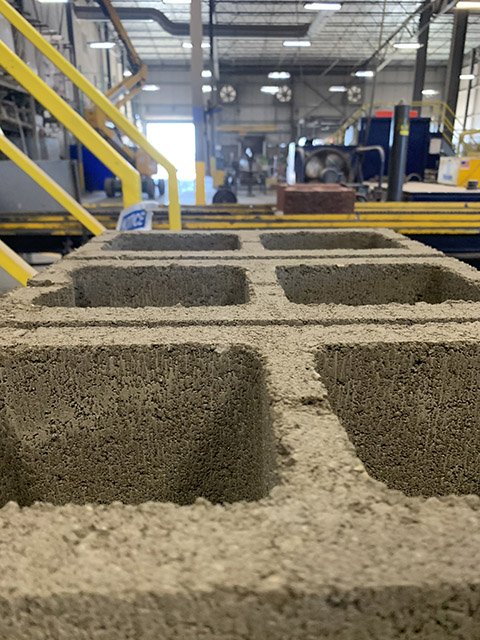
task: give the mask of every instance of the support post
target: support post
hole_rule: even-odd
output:
[[[413,93],[412,102],[422,102],[422,92],[424,89],[428,47],[430,22],[433,11],[433,6],[431,0],[425,0],[419,21],[418,43],[422,45],[417,51],[416,58],[414,81]]]
[[[206,161],[205,142],[205,119],[202,86],[202,79],[203,59],[202,46],[203,30],[201,8],[201,0],[191,0],[191,9],[190,34],[192,47],[191,52],[191,79],[193,120],[195,128],[196,156],[195,160],[196,174],[196,185],[195,192],[197,205],[204,205],[206,201],[205,198],[205,165]]]
[[[445,101],[447,106],[445,117],[450,126],[446,127],[444,133],[448,140],[452,141],[455,125],[455,119],[460,81],[460,76],[462,69],[464,51],[468,20],[468,11],[460,10],[455,10],[449,61],[447,70],[446,91],[446,97]]]
[[[410,105],[400,104],[395,106],[394,113],[393,127],[394,127],[393,143],[390,150],[387,201],[392,202],[399,202],[402,200],[403,186],[405,174],[409,134]]]

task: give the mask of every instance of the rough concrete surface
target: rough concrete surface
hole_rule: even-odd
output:
[[[62,288],[72,292],[72,270],[113,265],[110,260],[66,260],[38,277],[32,286],[3,300],[0,313],[7,316],[0,337],[0,640],[209,640],[477,640],[480,636],[480,493],[478,420],[480,320],[479,303],[466,301],[375,304],[300,304],[289,302],[275,274],[278,267],[333,268],[338,261],[319,257],[309,260],[219,260],[208,265],[245,269],[251,298],[244,304],[223,307],[121,308],[52,307],[35,304],[35,296],[53,296]],[[439,279],[436,286],[467,293],[479,285],[475,271],[452,260],[416,257],[341,259],[363,281],[366,269],[440,269],[445,277],[461,279],[450,289]],[[169,268],[164,261],[118,260],[117,269]],[[417,287],[418,275],[399,278],[403,290]],[[183,259],[180,264],[187,268],[205,264]]]

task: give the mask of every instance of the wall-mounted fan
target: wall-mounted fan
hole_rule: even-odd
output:
[[[291,102],[293,95],[291,87],[290,88],[288,85],[284,85],[280,87],[278,92],[276,93],[276,97],[278,101],[282,103],[286,103]]]
[[[353,104],[357,104],[361,102],[363,94],[362,89],[360,86],[354,85],[350,87],[349,87],[347,91],[347,99],[349,103]]]
[[[222,103],[226,104],[230,104],[236,101],[237,96],[237,92],[235,88],[230,84],[226,84],[221,87],[219,92],[219,96]]]

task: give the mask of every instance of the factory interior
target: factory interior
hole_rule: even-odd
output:
[[[465,0],[0,0],[0,640],[480,640],[480,1]]]

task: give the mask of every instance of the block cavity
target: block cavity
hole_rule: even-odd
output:
[[[480,450],[480,344],[461,344],[389,343],[366,345],[330,345],[321,350],[317,360],[318,372],[327,388],[332,408],[339,417],[367,470],[370,475],[409,496],[437,496],[451,494],[480,494],[480,468],[478,462]]]
[[[375,232],[344,232],[340,231],[328,232],[320,232],[301,231],[290,233],[266,233],[259,236],[264,248],[268,250],[287,251],[318,250],[357,250],[380,249],[401,248],[402,246],[399,242]]]
[[[240,267],[221,265],[204,267],[173,265],[163,266],[151,265],[139,267],[133,266],[109,266],[103,265],[80,268],[72,271],[72,287],[41,295],[35,300],[36,304],[48,306],[101,307],[169,307],[177,305],[189,306],[224,306],[248,303],[248,288],[245,270]]]
[[[396,263],[392,264],[359,264],[312,266],[303,265],[286,267],[282,266],[276,268],[277,278],[287,297],[292,302],[302,304],[311,304],[330,303],[357,306],[395,303],[412,304],[419,302],[437,304],[449,300],[461,300],[480,301],[480,286],[446,267],[429,264]]]
[[[240,247],[239,236],[232,234],[208,233],[202,234],[146,233],[123,233],[118,235],[106,244],[103,249],[109,251],[182,251],[186,252],[195,251],[217,251],[238,250]]]
[[[215,503],[258,500],[268,494],[274,479],[274,448],[263,362],[254,350],[242,347],[222,348],[184,344],[171,345],[80,347],[4,349],[0,354],[0,368],[5,372],[0,382],[0,504],[13,500],[24,506],[42,500],[58,505],[73,503],[109,503],[113,501],[136,504],[146,501],[174,502],[181,505],[190,504],[201,496]]]

